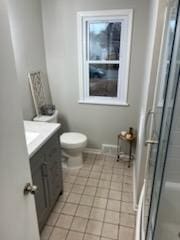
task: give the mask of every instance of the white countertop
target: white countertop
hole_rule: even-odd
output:
[[[38,151],[42,145],[44,145],[51,136],[60,128],[61,124],[55,123],[40,122],[30,121],[24,121],[24,124],[25,132],[33,136],[34,134],[34,140],[28,142],[27,146],[29,157],[32,157],[34,153]]]

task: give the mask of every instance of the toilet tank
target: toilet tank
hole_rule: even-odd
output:
[[[58,112],[59,111],[55,110],[54,114],[50,116],[44,115],[36,116],[34,119],[33,117],[33,121],[42,122],[57,123],[58,121]]]

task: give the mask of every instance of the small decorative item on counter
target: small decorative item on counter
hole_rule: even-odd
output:
[[[54,114],[55,110],[55,105],[49,104],[45,104],[41,106],[40,111],[41,109],[41,114],[44,115],[50,116]]]
[[[125,131],[121,131],[121,134],[124,138],[126,136],[127,132]]]
[[[125,136],[127,140],[128,138],[128,140],[133,138],[134,134],[133,133],[133,129],[134,128],[130,127],[128,132]]]

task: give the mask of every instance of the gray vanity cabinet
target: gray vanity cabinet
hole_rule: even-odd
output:
[[[46,164],[44,161],[44,153],[43,149],[40,149],[40,151],[34,155],[31,159],[31,168],[33,183],[34,184],[38,187],[38,191],[36,192],[35,197],[36,209],[39,226],[40,230],[44,223],[44,218],[45,220],[48,216],[49,208],[49,195],[48,190],[49,188],[47,178],[47,172],[46,168],[47,168]]]
[[[62,193],[63,189],[62,175],[61,158],[59,138],[59,133],[57,132],[46,142],[33,157],[31,157],[30,161],[32,176],[33,184],[37,186],[38,190],[35,195],[35,199],[37,215],[39,226],[40,231],[41,231],[48,218],[49,215],[59,195]]]
[[[50,188],[49,187],[50,192],[49,197],[50,195],[50,205],[53,205],[57,198],[59,194],[59,190],[63,188],[62,182],[62,167],[60,159],[61,154],[60,150],[59,139],[59,135],[55,135],[54,137],[50,139],[46,145],[46,159],[48,170],[48,177]]]

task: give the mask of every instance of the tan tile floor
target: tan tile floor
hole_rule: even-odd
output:
[[[126,163],[121,161],[117,163],[115,157],[96,154],[84,154],[84,166],[79,170],[72,170],[64,169],[64,193],[58,200],[41,235],[41,240],[121,240],[133,240],[134,236],[135,220],[135,212],[133,211],[132,196],[132,166],[129,170]]]

